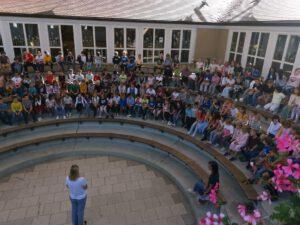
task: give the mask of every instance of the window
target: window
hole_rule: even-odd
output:
[[[133,28],[126,28],[128,29],[122,28],[116,28],[114,29],[115,35],[114,34],[115,40],[115,45],[114,43],[115,51],[117,51],[121,56],[124,50],[127,51],[127,55],[129,56],[133,54],[134,55],[135,55],[136,41],[136,30]]]
[[[116,28],[115,27],[114,32],[115,48],[124,48],[124,29],[122,28]]]
[[[274,52],[272,66],[275,70],[276,71],[280,71],[278,70],[282,69],[284,74],[288,76],[292,73],[294,64],[296,57],[297,52],[299,47],[300,37],[299,35],[287,35],[279,34],[277,38],[276,46]]]
[[[264,60],[268,44],[269,37],[269,33],[252,32],[249,47],[247,62],[247,65],[251,63],[253,65],[259,70],[262,71],[262,69],[264,64]]]
[[[55,25],[48,25],[48,29],[49,41],[50,47],[60,47],[61,45],[59,26],[57,25],[53,26]]]
[[[164,28],[162,29],[144,28],[143,43],[143,61],[146,63],[152,63],[158,61],[161,53],[164,54],[165,33],[165,32]]]
[[[106,48],[106,28],[104,27],[95,27],[95,37],[96,47],[99,47]]]
[[[0,53],[3,52],[4,52],[3,41],[2,40],[2,36],[0,33]]]
[[[285,61],[290,63],[294,63],[295,61],[296,56],[297,52],[299,46],[300,36],[292,35],[290,38],[288,47],[287,52],[285,57]]]
[[[25,38],[24,33],[23,24],[19,23],[10,23],[10,28],[12,40],[13,46],[25,46]]]
[[[107,62],[107,56],[106,35],[106,29],[107,28],[103,27],[83,25],[81,26],[82,36],[82,40],[83,50],[86,54],[90,54],[94,57],[97,53],[98,54],[102,57],[103,61],[103,62]]]
[[[29,51],[34,54],[36,54],[39,49],[40,51],[40,42],[38,29],[38,25],[36,24],[32,24],[14,23],[10,23],[10,29],[12,40],[12,42],[14,47],[14,51],[15,57],[17,57],[21,58],[22,55],[24,51]]]
[[[273,59],[276,60],[282,60],[283,55],[284,51],[287,38],[287,35],[278,35],[277,41],[276,45]]]
[[[189,62],[189,52],[191,35],[191,31],[189,30],[173,30],[172,33],[171,53],[171,57],[172,59],[177,61],[178,60],[183,63],[185,63]]]
[[[83,26],[81,27],[82,33],[82,43],[83,47],[94,47],[94,40],[93,27],[91,26]]]
[[[30,46],[40,46],[40,43],[38,31],[38,25],[36,24],[25,24],[26,35],[27,41],[27,45]]]
[[[56,60],[55,59],[54,57],[60,53],[58,52],[62,52],[61,38],[61,34],[60,25],[48,25],[48,34],[50,49],[50,55],[52,56],[52,60]]]
[[[235,61],[239,63],[241,63],[243,50],[244,46],[245,39],[246,33],[244,32],[233,32],[231,44],[230,49],[229,58],[229,62]]]

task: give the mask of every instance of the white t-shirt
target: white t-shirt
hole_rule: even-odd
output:
[[[234,127],[231,125],[224,124],[223,130],[224,129],[225,131],[225,129],[229,131],[230,134],[233,134],[234,130]]]
[[[85,198],[87,194],[86,189],[82,188],[86,185],[87,185],[87,182],[85,178],[81,177],[74,181],[70,180],[69,177],[70,176],[67,176],[66,181],[66,185],[68,186],[69,190],[69,194],[71,199],[73,199],[80,200]]]

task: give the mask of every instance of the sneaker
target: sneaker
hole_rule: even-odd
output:
[[[57,116],[56,119],[59,119],[59,116]]]
[[[170,125],[172,124],[169,120],[167,124],[168,126],[172,126]]]
[[[38,120],[39,122],[43,120],[42,119],[41,117],[38,117]]]
[[[131,114],[128,114],[127,117],[130,118],[131,116]]]
[[[63,119],[66,119],[66,116],[63,116]]]
[[[190,188],[188,188],[187,191],[188,193],[192,194],[196,193]]]

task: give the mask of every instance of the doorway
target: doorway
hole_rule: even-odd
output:
[[[73,26],[71,25],[61,25],[61,30],[63,49],[64,56],[66,56],[67,55],[70,50],[74,56],[75,54],[74,37],[73,30]]]

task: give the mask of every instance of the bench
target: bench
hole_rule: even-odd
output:
[[[162,132],[169,133],[193,144],[204,151],[211,155],[226,168],[229,173],[234,177],[249,200],[257,200],[258,193],[251,184],[244,183],[247,178],[245,174],[235,165],[229,160],[225,157],[216,149],[211,145],[207,143],[198,140],[182,132],[175,129],[155,124],[142,121],[123,119],[103,119],[81,118],[71,118],[63,120],[56,120],[44,121],[36,123],[31,123],[27,125],[23,125],[18,127],[7,128],[0,131],[0,135],[5,136],[10,133],[16,132],[20,131],[24,129],[33,129],[36,127],[55,125],[59,126],[59,124],[79,122],[91,122],[93,121],[101,123],[104,122],[110,122],[124,124],[124,123],[139,126],[142,128],[146,127],[158,130]]]
[[[208,174],[192,159],[183,154],[179,151],[173,148],[159,143],[155,141],[143,138],[130,135],[119,134],[113,133],[92,133],[87,132],[83,133],[68,133],[39,138],[15,144],[5,147],[0,148],[0,153],[8,152],[11,151],[15,151],[19,148],[31,145],[37,145],[41,143],[58,140],[64,140],[68,138],[107,138],[114,139],[112,138],[128,140],[129,141],[142,143],[161,150],[176,158],[185,164],[199,179],[203,179],[208,180]],[[227,203],[222,193],[218,191],[218,197],[222,204]]]

